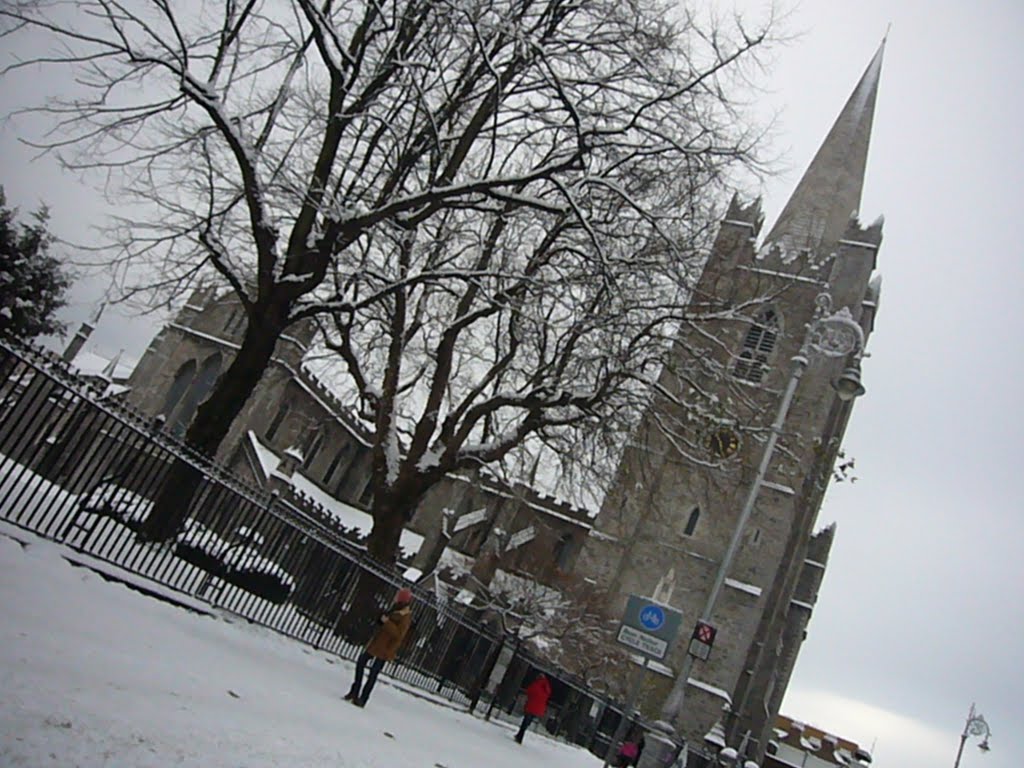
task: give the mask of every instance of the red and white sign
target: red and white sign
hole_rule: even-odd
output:
[[[705,622],[698,621],[694,629],[688,651],[690,655],[701,660],[707,660],[714,642],[718,630],[713,626]]]

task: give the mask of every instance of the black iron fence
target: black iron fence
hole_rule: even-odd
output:
[[[545,725],[549,732],[602,755],[623,714],[619,706],[558,669],[552,669],[463,607],[450,605],[434,592],[406,583],[400,572],[372,560],[324,516],[298,507],[261,488],[251,487],[119,402],[102,387],[74,376],[58,359],[38,350],[0,339],[0,519],[72,547],[97,564],[150,583],[162,592],[222,609],[351,661],[361,650],[360,622],[366,609],[357,599],[372,581],[385,600],[401,585],[414,590],[413,631],[398,660],[383,670],[395,680],[488,716],[515,717],[521,707],[521,684],[541,669],[553,680],[553,695]],[[172,544],[143,543],[136,536],[174,462],[186,461],[203,476],[198,491],[190,497],[185,525]]]

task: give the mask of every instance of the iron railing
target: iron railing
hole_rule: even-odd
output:
[[[414,589],[413,632],[398,661],[386,666],[384,675],[473,711],[479,707],[488,717],[513,718],[518,712],[522,682],[541,669],[553,680],[553,697],[545,724],[549,732],[602,755],[622,715],[622,707],[564,672],[536,659],[515,640],[493,630],[463,606],[452,606],[429,590],[407,583],[398,570],[374,561],[324,514],[297,506],[264,489],[250,486],[118,401],[103,386],[78,378],[55,356],[8,340],[0,340],[0,519],[72,548],[94,566],[139,585],[139,576],[159,594],[229,612],[346,659],[356,659],[362,647],[356,597],[370,582],[384,599],[404,585]],[[186,527],[172,545],[141,542],[136,536],[173,463],[186,461],[202,476],[198,491],[190,497]]]

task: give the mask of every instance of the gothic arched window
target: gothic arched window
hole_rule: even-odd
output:
[[[305,453],[304,467],[307,468],[311,467],[316,457],[324,442],[324,434],[322,430],[316,433]]]
[[[574,541],[571,534],[565,533],[559,538],[554,551],[555,560],[557,568],[562,571],[566,571],[570,568],[574,551]]]
[[[244,329],[246,322],[246,313],[243,307],[239,307],[231,310],[225,323],[224,331],[226,335],[233,336],[237,334]]]
[[[329,485],[340,466],[342,461],[346,456],[349,451],[349,444],[345,443],[339,448],[324,475],[323,479],[324,485]]]
[[[277,412],[267,430],[265,436],[268,441],[272,441],[276,435],[281,425],[288,414],[291,407],[288,401],[283,401],[280,405]]]
[[[370,474],[370,469],[368,465],[369,451],[366,447],[356,443],[352,443],[352,453],[348,454],[346,465],[340,475],[334,490],[334,496],[347,500],[354,497],[358,489],[358,481],[360,477]]]
[[[220,353],[214,353],[205,359],[199,369],[180,405],[173,419],[172,430],[177,433],[182,433],[194,415],[200,404],[210,392],[220,373],[221,359]]]
[[[734,364],[733,373],[735,378],[754,383],[760,383],[769,367],[769,360],[774,350],[780,329],[780,317],[776,310],[769,308],[761,312],[755,319],[745,335],[741,350]]]
[[[166,394],[163,405],[158,414],[168,417],[178,403],[191,383],[195,375],[196,369],[196,363],[194,359],[190,359],[180,366],[174,377],[171,385]]]
[[[691,511],[687,520],[683,533],[687,536],[692,536],[695,532],[700,515],[699,507],[695,506]]]

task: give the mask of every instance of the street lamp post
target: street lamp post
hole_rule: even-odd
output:
[[[831,295],[822,292],[815,299],[816,308],[799,351],[792,359],[793,369],[768,436],[755,477],[750,487],[727,548],[720,563],[700,616],[700,622],[710,623],[716,604],[766,476],[798,385],[814,352],[830,358],[853,356],[851,363],[832,384],[840,400],[851,401],[865,392],[860,380],[860,362],[864,349],[864,332],[845,307],[835,312],[831,312]],[[638,768],[663,768],[673,750],[674,723],[682,710],[688,680],[694,657],[688,652],[684,657],[673,687],[662,708],[661,718],[655,725],[660,731],[650,734]]]
[[[979,745],[979,749],[983,752],[988,752],[990,748],[988,741],[991,735],[990,728],[982,715],[976,713],[975,705],[972,703],[961,737],[955,763],[953,768],[959,768],[960,763],[965,743],[969,736],[984,737]]]

